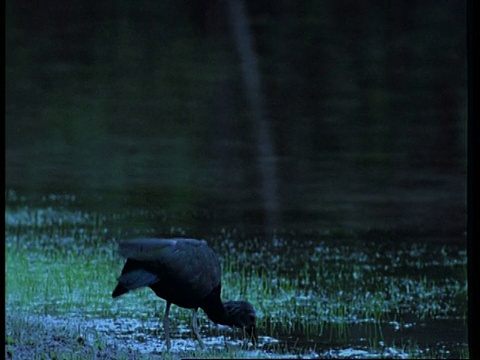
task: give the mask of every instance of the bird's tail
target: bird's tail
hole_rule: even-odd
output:
[[[112,294],[112,298],[115,298],[124,294],[130,290],[126,288],[126,287],[119,283],[114,290]]]
[[[118,279],[118,283],[115,289],[112,294],[114,298],[123,294],[131,290],[147,286],[153,284],[159,280],[158,276],[148,271],[143,269],[139,269],[131,271],[125,271],[125,268],[121,275]]]

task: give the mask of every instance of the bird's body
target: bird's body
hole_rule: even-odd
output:
[[[193,329],[199,343],[203,346],[196,324],[197,309],[202,308],[211,320],[216,323],[244,328],[254,342],[255,340],[255,312],[251,304],[245,301],[231,301],[223,304],[220,297],[221,291],[221,274],[220,265],[216,254],[205,241],[179,238],[171,239],[143,238],[120,243],[120,253],[127,259],[117,285],[112,294],[114,298],[134,289],[148,286],[160,297],[167,301],[167,305],[164,318],[164,323],[168,348],[170,348],[168,315],[169,309],[172,303],[184,308],[194,309]]]
[[[113,298],[131,290],[148,285],[158,296],[183,308],[200,308],[201,301],[220,284],[220,266],[215,253],[202,241],[191,239],[158,239],[148,238],[146,239],[138,239],[120,244],[120,252],[127,260],[116,288],[113,294]]]

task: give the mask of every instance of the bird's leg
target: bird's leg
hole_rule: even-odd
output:
[[[204,349],[204,344],[200,336],[198,331],[197,316],[197,310],[199,309],[193,309],[192,325],[193,331],[202,349]]]
[[[169,319],[168,317],[169,311],[171,304],[170,302],[167,302],[164,316],[163,321],[165,334],[167,350],[170,351],[171,345],[170,340],[170,336],[169,334],[170,330]]]
[[[246,333],[245,328],[242,328],[243,332],[243,348],[248,349],[248,337]]]
[[[217,336],[218,337],[222,336],[223,338],[225,350],[226,349],[228,348],[226,338],[226,332],[220,330],[219,325],[218,323],[215,323],[215,325]]]
[[[215,330],[215,334],[217,338],[223,338],[223,341],[225,349],[228,349],[228,345],[226,341],[226,335],[225,330],[221,330],[219,325],[218,323],[214,323]]]

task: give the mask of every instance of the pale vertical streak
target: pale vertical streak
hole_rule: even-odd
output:
[[[258,165],[261,178],[261,188],[263,205],[267,218],[267,224],[268,230],[274,230],[277,225],[278,207],[278,198],[275,153],[271,132],[265,109],[265,103],[261,87],[261,77],[256,53],[255,53],[251,34],[248,25],[247,16],[243,0],[227,0],[235,41],[240,58],[243,75],[246,96],[249,106],[249,112],[251,116],[252,127],[255,134],[257,151],[258,151]]]

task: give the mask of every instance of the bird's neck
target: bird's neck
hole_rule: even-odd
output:
[[[221,289],[220,285],[212,291],[204,300],[199,308],[202,308],[212,322],[219,324],[232,326],[232,322],[229,317],[225,310],[222,302],[220,297]]]

